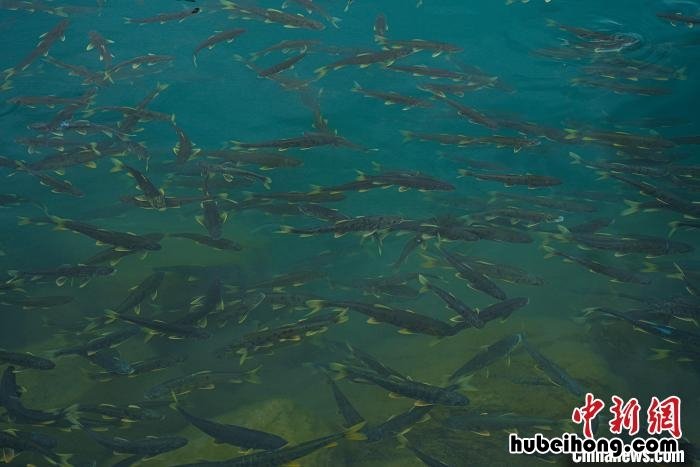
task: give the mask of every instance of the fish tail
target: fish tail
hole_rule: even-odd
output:
[[[556,255],[556,250],[553,248],[547,245],[542,245],[542,249],[545,250],[546,253],[544,257],[546,259],[548,259]]]
[[[437,259],[433,257],[426,255],[421,255],[425,261],[422,265],[422,267],[427,268],[434,268],[437,264]]]
[[[77,428],[82,426],[78,416],[79,408],[78,404],[73,404],[63,410],[63,415],[66,420],[70,423],[72,427],[76,427]]]
[[[686,69],[686,67],[682,67],[674,73],[674,77],[678,80],[687,80]]]
[[[569,155],[572,159],[571,164],[581,164],[582,160],[581,156],[573,152],[569,152]]]
[[[313,72],[317,75],[317,79],[319,79],[323,77],[328,73],[329,69],[329,67],[327,66],[323,66],[318,68]]]
[[[566,135],[564,139],[569,140],[575,139],[577,138],[579,134],[578,130],[567,128],[564,129]]]
[[[359,92],[362,88],[360,84],[356,81],[354,81],[352,86],[351,91],[355,92]]]
[[[459,177],[464,177],[473,175],[473,172],[463,169],[458,169]]]
[[[598,312],[602,310],[600,307],[587,307],[582,310],[584,318],[585,318],[589,316],[594,313]]]
[[[294,231],[294,228],[291,226],[286,225],[282,225],[278,231],[276,232],[279,233],[286,234],[295,232]]]
[[[414,139],[414,133],[410,131],[406,130],[400,130],[400,132],[403,137],[403,142],[405,142],[410,141]]]
[[[429,282],[427,278],[421,274],[418,274],[418,278],[419,282],[422,286],[419,291],[422,292],[420,293],[425,292],[429,290],[428,286]]]
[[[651,348],[652,354],[648,359],[648,360],[652,361],[666,359],[670,355],[671,351],[670,349]]]
[[[668,224],[668,225],[671,229],[668,234],[668,236],[669,238],[674,235],[680,224],[680,222],[678,221],[673,221]]]
[[[253,384],[261,384],[261,381],[258,375],[258,371],[260,370],[261,366],[256,367],[256,368],[249,371],[245,373],[244,380]]]
[[[34,223],[30,218],[23,216],[19,216],[18,219],[18,225],[22,226],[23,225],[29,225]]]
[[[639,212],[641,204],[642,203],[629,200],[623,200],[624,203],[629,207],[621,212],[622,217],[623,216],[627,216]]]
[[[362,432],[362,430],[366,424],[366,420],[352,426],[344,432],[344,438],[348,440],[355,441],[363,441],[367,440],[367,436]]]
[[[314,300],[308,300],[305,302],[306,306],[310,308],[310,315],[319,311],[323,308],[325,304],[325,300],[312,299]]]
[[[654,264],[649,262],[644,262],[644,268],[640,271],[643,273],[649,273],[656,272],[658,271],[658,267]]]
[[[339,24],[342,20],[341,18],[335,17],[331,17],[329,20],[329,21],[332,25],[334,27],[338,29],[339,29],[339,27],[338,22]]]
[[[338,373],[338,379],[341,379],[347,376],[346,366],[340,363],[334,362],[333,362],[328,365],[329,369],[337,373]]]
[[[119,172],[124,169],[124,163],[119,160],[120,159],[115,158],[111,158],[112,164],[113,162],[113,167],[110,171],[110,173],[114,173]]]
[[[477,391],[478,389],[471,385],[471,381],[474,375],[470,373],[470,375],[463,377],[459,378],[455,384],[456,388],[463,391]]]
[[[119,319],[119,315],[116,311],[112,310],[106,310],[105,314],[107,323],[111,323]]]

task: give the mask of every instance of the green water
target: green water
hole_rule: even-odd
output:
[[[26,274],[21,284],[6,275],[10,290],[0,290],[0,348],[51,358],[57,367],[47,371],[28,369],[16,374],[23,406],[40,410],[75,408],[77,404],[143,405],[145,391],[166,380],[202,371],[258,371],[259,383],[223,383],[176,396],[176,402],[200,417],[277,434],[293,445],[345,430],[325,374],[317,366],[349,359],[328,341],[347,342],[414,380],[437,386],[486,345],[518,332],[588,391],[610,404],[610,395],[640,399],[643,419],[650,397],[681,397],[683,435],[691,444],[699,441],[698,339],[670,342],[635,330],[634,324],[599,313],[584,314],[586,308],[602,307],[695,333],[700,302],[692,290],[699,277],[697,228],[679,228],[670,239],[690,246],[685,253],[654,255],[587,248],[564,229],[604,216],[614,221],[599,231],[609,239],[638,234],[669,238],[671,221],[692,221],[698,187],[698,32],[679,21],[675,25],[656,14],[677,11],[697,19],[700,6],[692,2],[533,0],[527,3],[434,1],[351,2],[314,1],[339,21],[338,26],[292,2],[284,10],[324,24],[324,30],[292,28],[254,18],[212,0],[0,2],[1,69],[7,69],[0,113],[1,157],[31,165],[47,157],[96,144],[95,169],[78,163],[59,171],[3,166],[1,193],[25,198],[0,208],[0,270],[30,272],[81,264],[104,248],[87,236],[34,223],[47,213],[120,233],[164,234],[158,251],[136,251],[114,264],[115,274],[56,285],[53,278]],[[369,317],[350,308],[347,321],[261,349],[241,366],[236,354],[221,359],[214,351],[255,331],[294,323],[309,316],[308,298],[356,302],[409,310],[449,323],[455,313],[416,280],[417,272],[479,311],[499,301],[459,279],[438,248],[518,268],[543,280],[540,285],[515,284],[488,276],[509,298],[526,297],[529,303],[508,317],[443,337],[398,332],[402,326],[367,322]],[[131,363],[158,356],[187,355],[184,363],[139,376],[112,375],[104,382],[93,377],[100,369],[83,356],[54,357],[54,352],[126,326],[101,322],[107,309],[115,309],[131,289],[157,270],[166,272],[155,299],[145,298],[139,317],[170,322],[183,317],[214,280],[222,281],[224,309],[213,309],[201,325],[212,335],[207,339],[171,339],[142,332],[116,347],[122,360]],[[134,178],[113,170],[112,156],[138,170],[170,198],[204,197],[200,163],[222,164],[211,152],[243,143],[278,141],[324,131],[314,117],[315,105],[327,123],[327,132],[353,144],[254,151],[298,159],[299,166],[270,168],[254,163],[231,166],[271,178],[270,188],[244,174],[229,181],[213,172],[208,189],[227,217],[222,236],[239,244],[241,250],[219,250],[168,234],[209,232],[195,220],[204,213],[200,201],[164,210],[122,206],[120,196],[139,196]],[[476,413],[505,412],[567,421],[584,400],[549,382],[522,346],[475,374],[461,391]],[[341,228],[298,208],[315,200],[250,203],[253,196],[292,192],[318,193],[364,176],[380,176],[407,171],[406,184],[420,174],[453,185],[451,191],[400,189],[395,181],[363,190],[345,190],[343,199],[319,203],[347,217],[394,216],[423,225],[424,241],[398,268],[393,265],[416,230],[367,228],[335,238],[332,232],[301,236],[283,229]],[[506,432],[478,433],[450,430],[441,423],[456,410],[439,405],[404,435],[411,445],[448,465],[540,465],[540,458],[508,455]],[[158,409],[161,419],[105,424],[99,435],[139,440],[151,436],[182,436],[189,442],[184,447],[136,463],[151,466],[232,459],[244,449],[215,442],[168,407],[172,396]],[[392,434],[375,443],[345,440],[298,460],[304,466],[419,466],[422,462]],[[391,69],[390,61],[331,69],[323,76],[315,70],[345,58],[383,50],[372,28],[380,13],[386,16],[388,41],[426,40],[457,45],[459,52],[434,54],[414,45],[385,44],[386,49],[416,48],[393,65],[422,65],[461,74],[459,79],[433,79]],[[50,435],[74,465],[113,465],[128,455],[112,453],[75,424],[70,430],[16,421],[8,411],[0,427]],[[414,399],[390,397],[386,389],[345,379],[336,383],[370,426],[410,409]],[[144,118],[122,133],[124,115],[105,106],[135,107],[160,84],[169,85],[142,109],[170,116],[199,152],[178,163],[173,149],[179,138],[171,121]],[[496,242],[483,238],[456,240],[428,228],[449,218],[467,230],[474,224],[528,236],[527,243]],[[516,150],[494,144],[447,144],[403,138],[401,131],[486,138],[496,135],[527,140],[533,145]],[[645,284],[621,283],[556,257],[545,260],[544,246],[641,275]],[[562,183],[552,187],[513,186],[458,174],[461,168],[480,175],[527,174],[557,178]],[[610,172],[675,195],[674,201],[622,216],[630,201],[648,203],[655,200]],[[24,106],[24,95],[78,99],[93,88],[95,97],[66,117],[56,117],[71,104]],[[241,321],[220,322],[240,298],[262,293],[267,298]],[[354,83],[369,91],[421,98],[421,105],[405,109],[353,91]],[[64,42],[58,39],[21,69],[42,35],[68,19]],[[195,67],[193,50],[214,33],[245,28],[235,41],[199,51]],[[69,295],[71,303],[49,308],[22,308],[18,298]],[[500,220],[492,212],[508,208],[551,215],[550,221]],[[129,25],[124,19],[190,11],[197,6],[201,11],[178,20]],[[91,30],[109,39],[110,67],[87,47]],[[51,192],[37,177],[42,174],[72,183],[82,196]],[[284,40],[314,40],[304,49],[274,51],[253,61],[254,54]],[[241,60],[260,70],[304,53],[294,67],[265,79]],[[427,85],[471,85],[462,95],[438,96],[422,90]],[[169,55],[161,64],[109,68],[145,54]],[[589,206],[590,213],[537,205],[535,197]],[[377,281],[398,275],[405,297],[377,288]],[[11,462],[48,466],[46,457],[27,451]],[[286,274],[304,272],[294,284],[258,286]],[[449,102],[475,109],[486,121],[460,116]],[[272,297],[284,292],[300,307],[273,307]],[[69,128],[80,121],[104,127],[83,135]],[[124,146],[140,142],[151,157],[146,161]],[[50,61],[82,67],[82,78]],[[22,138],[45,138],[31,153]],[[627,168],[586,168],[586,164],[621,163]],[[654,349],[671,349],[668,358],[652,360]],[[690,312],[681,316],[672,299],[682,299]],[[565,423],[546,433],[581,430]],[[280,3],[265,1],[255,7],[281,9]],[[618,131],[636,137],[620,144]],[[680,280],[674,262],[686,271],[686,281]],[[572,166],[570,151],[586,162]],[[655,177],[631,165],[659,171]],[[20,218],[32,218],[31,225],[17,225]],[[302,87],[280,85],[298,79]],[[89,74],[99,85],[83,82]]]

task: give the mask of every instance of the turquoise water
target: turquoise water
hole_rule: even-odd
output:
[[[2,159],[0,270],[7,270],[0,296],[0,349],[52,359],[55,368],[17,371],[22,406],[55,415],[47,423],[19,419],[6,400],[2,428],[51,437],[56,446],[14,453],[13,463],[47,465],[53,453],[69,454],[72,465],[115,465],[130,452],[105,446],[104,438],[180,437],[188,444],[158,455],[135,455],[135,465],[174,465],[237,458],[246,447],[219,443],[190,424],[175,408],[208,420],[274,433],[294,445],[339,432],[340,441],[299,460],[303,465],[422,465],[392,432],[375,441],[341,439],[348,425],[339,412],[327,374],[366,421],[363,431],[411,408],[418,398],[344,376],[332,362],[364,367],[344,346],[346,342],[401,374],[434,387],[447,387],[449,375],[489,344],[518,333],[584,389],[610,404],[611,395],[639,398],[644,412],[651,397],[681,397],[683,435],[691,445],[699,440],[698,327],[700,268],[697,257],[698,141],[698,32],[680,20],[668,21],[657,13],[681,13],[697,20],[700,6],[692,2],[484,2],[386,1],[315,2],[323,10],[311,12],[291,0],[283,11],[314,21],[311,28],[283,26],[301,17],[274,17],[275,1],[235,6],[212,1],[0,2],[1,68],[6,70],[0,112]],[[584,397],[552,383],[521,343],[451,391],[467,397],[473,414],[509,413],[550,419],[548,434],[582,429],[566,422]],[[509,456],[505,429],[449,429],[449,420],[466,410],[437,403],[426,420],[403,427],[408,445],[448,465],[539,465],[543,459]],[[527,305],[480,327],[464,327],[434,291],[421,285],[418,275],[481,313],[501,300],[460,276],[444,252],[464,254],[463,264],[510,299],[527,298]],[[125,328],[135,335],[105,351],[122,370],[95,365],[94,350],[63,356],[55,353]],[[112,158],[134,169],[172,202],[191,202],[166,209],[128,205],[120,197],[149,194]],[[161,382],[204,371],[237,373],[232,377],[165,392],[154,402],[145,393]],[[112,274],[68,279],[56,268],[88,264],[94,255],[112,248],[126,254],[120,261],[99,263]],[[173,235],[196,234],[212,244],[218,233],[196,221],[215,205],[230,249],[219,249]],[[109,404],[158,415],[144,420],[116,420],[89,413],[87,406]],[[219,348],[288,324],[291,332],[251,344],[244,362],[235,350],[222,356]],[[138,315],[132,306],[118,308],[132,288],[159,271],[163,281],[143,296]],[[690,333],[667,340],[595,307]],[[440,321],[451,330],[438,337],[406,322],[405,309]],[[159,371],[127,375],[138,361],[175,356],[180,360]],[[242,28],[233,40],[194,52],[211,35]],[[545,256],[548,248],[597,264],[603,271]],[[115,239],[115,231],[150,239],[151,251]],[[575,234],[573,227],[603,217],[609,221],[594,234]],[[91,30],[110,40],[103,61],[97,47],[87,50]],[[295,66],[262,78],[258,72],[297,56]],[[490,264],[519,268],[520,281],[487,268]],[[132,67],[128,60],[149,55],[166,56],[161,62]],[[152,336],[147,329],[185,319],[194,321]],[[306,45],[261,53],[281,41],[308,41]],[[449,72],[449,77],[417,76],[398,67],[418,65],[427,75]],[[416,235],[422,242],[397,266],[402,250]],[[22,366],[4,356],[0,363],[6,377]],[[181,137],[193,144],[190,155],[172,150]],[[378,38],[372,26],[383,14],[389,29]],[[68,157],[65,167],[46,166],[46,157]],[[590,247],[592,242],[626,241],[613,249]],[[100,229],[102,245],[97,246],[84,224]],[[42,297],[65,297],[43,307],[30,302]],[[522,435],[544,430],[535,422],[518,430]],[[161,23],[151,19],[161,13],[183,15]],[[310,320],[331,316],[336,320],[309,327]],[[368,65],[333,65],[351,57]],[[444,96],[426,89],[450,85]],[[461,135],[458,141],[440,144],[448,135]],[[205,330],[206,338],[181,337]],[[150,320],[131,328],[130,318]],[[63,20],[66,30],[50,39]],[[492,241],[487,232],[512,241]],[[340,19],[335,28],[323,14]],[[607,435],[606,417],[598,434]]]

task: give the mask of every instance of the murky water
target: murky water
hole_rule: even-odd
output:
[[[644,412],[650,397],[681,397],[683,436],[690,444],[698,442],[698,329],[700,270],[698,259],[698,85],[700,42],[695,28],[700,6],[692,2],[547,2],[367,1],[261,2],[236,4],[214,1],[0,1],[3,83],[0,129],[2,161],[0,270],[7,270],[0,296],[0,349],[52,359],[52,370],[22,369],[21,356],[3,356],[2,429],[20,430],[4,441],[4,460],[22,465],[65,461],[73,465],[174,465],[231,459],[248,454],[246,442],[220,443],[188,422],[176,408],[203,419],[275,434],[294,445],[338,433],[300,461],[303,465],[402,466],[422,464],[413,449],[447,465],[540,465],[544,459],[507,454],[507,427],[454,429],[449,420],[464,414],[512,414],[549,419],[519,426],[520,434],[581,432],[569,419],[584,396],[536,366],[526,346],[543,353],[573,383],[609,403],[611,395],[639,398]],[[485,347],[514,334],[518,343],[458,385],[448,377]],[[415,406],[428,414],[370,440],[348,440]],[[466,408],[422,400],[412,389],[416,380],[470,400]],[[351,428],[339,411],[330,380],[367,423]],[[147,452],[132,445],[162,436],[185,445]],[[148,398],[161,382],[199,373],[199,382],[174,386]],[[130,338],[101,345],[97,338],[131,328]],[[138,361],[164,359],[161,371],[140,372]],[[385,375],[364,353],[401,375]],[[353,371],[368,371],[385,383],[368,382]],[[278,465],[294,459],[280,458],[248,465]],[[132,411],[114,416],[101,403]],[[492,311],[499,306],[521,302],[506,314]],[[23,395],[13,394],[12,367]],[[15,404],[42,412],[23,416]],[[608,435],[606,413],[598,435]],[[22,449],[19,436],[34,436]],[[566,466],[566,458],[546,459]]]

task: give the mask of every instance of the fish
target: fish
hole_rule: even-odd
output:
[[[352,143],[344,138],[334,134],[323,132],[316,132],[314,133],[306,133],[299,137],[287,138],[276,140],[247,143],[236,141],[235,140],[230,142],[234,148],[254,149],[267,148],[275,148],[281,151],[293,148],[308,149],[315,147],[329,146],[342,146],[354,148],[357,147]]]
[[[129,376],[134,377],[139,375],[162,370],[165,369],[170,368],[188,360],[188,355],[175,353],[161,356],[157,356],[149,359],[133,362],[131,364],[133,371]]]
[[[223,312],[225,308],[223,297],[222,282],[218,279],[213,279],[210,283],[204,295],[196,297],[190,302],[191,307],[188,313],[184,316],[176,321],[177,324],[184,325],[206,327],[207,320],[207,316],[216,312]]]
[[[449,381],[457,381],[487,367],[497,360],[502,358],[506,358],[510,364],[510,355],[519,345],[523,340],[523,334],[514,334],[506,336],[487,346],[485,346],[468,361],[450,375]]]
[[[505,282],[516,284],[534,286],[540,286],[546,283],[543,278],[528,272],[524,269],[514,266],[502,263],[494,263],[489,260],[465,255],[453,252],[456,257],[467,263],[478,272],[490,278],[501,280]]]
[[[290,2],[296,3],[303,8],[310,14],[315,13],[323,18],[336,28],[339,28],[338,24],[342,19],[333,16],[329,13],[322,7],[315,2],[311,0],[286,0],[282,5],[283,9],[288,7]]]
[[[195,217],[196,221],[205,228],[212,239],[217,240],[221,238],[222,234],[223,225],[226,221],[228,217],[227,212],[221,212],[216,201],[211,196],[209,192],[208,185],[210,174],[207,172],[204,177],[204,186],[203,191],[206,197],[211,198],[201,202],[201,207],[203,210],[203,214]]]
[[[57,350],[52,354],[55,357],[70,355],[89,356],[102,350],[119,346],[127,340],[142,332],[138,326],[129,326],[109,332],[106,332],[88,341],[77,345]]]
[[[136,197],[137,200],[145,201],[153,208],[159,210],[166,210],[165,193],[163,189],[156,188],[149,178],[136,169],[124,163],[120,159],[113,158],[112,161],[114,166],[110,172],[114,173],[124,170],[134,179],[139,190],[143,193],[142,197]]]
[[[646,87],[627,84],[617,84],[605,78],[599,79],[575,78],[571,80],[572,85],[606,89],[619,94],[631,94],[643,96],[661,96],[670,94],[671,90],[667,88],[657,87]]]
[[[594,312],[598,312],[617,317],[631,324],[637,329],[647,333],[652,334],[666,341],[685,346],[697,347],[700,346],[700,334],[671,326],[642,319],[636,319],[609,308],[601,307],[592,307],[584,310],[585,315]]]
[[[216,443],[224,443],[248,449],[277,450],[290,443],[286,440],[276,435],[235,425],[223,424],[195,416],[188,412],[178,405],[175,408],[187,421],[201,431],[213,438]]]
[[[333,233],[336,238],[340,237],[348,233],[357,232],[369,232],[363,236],[370,236],[375,232],[388,229],[397,225],[405,220],[397,216],[361,216],[350,219],[337,221],[331,225],[306,229],[287,226],[281,226],[279,233],[294,233],[306,236],[324,233]]]
[[[95,365],[103,369],[106,374],[124,376],[132,374],[134,370],[130,363],[122,358],[118,350],[113,348],[107,348],[94,353],[87,356],[88,360]],[[103,378],[102,374],[98,374],[97,379]]]
[[[528,210],[514,207],[509,207],[505,208],[493,209],[479,214],[479,216],[483,216],[486,220],[491,221],[498,218],[504,218],[509,219],[512,224],[516,224],[522,221],[527,222],[526,227],[533,227],[541,223],[558,223],[564,221],[564,217],[560,215],[545,212]]]
[[[195,339],[207,339],[211,337],[211,333],[197,327],[176,322],[167,322],[160,320],[153,320],[140,317],[136,315],[132,316],[125,314],[121,314],[108,310],[105,314],[108,323],[117,320],[127,322],[146,329],[148,334],[147,339],[155,335],[162,335],[172,339],[194,338]]]
[[[16,429],[0,430],[0,445],[2,448],[4,462],[9,463],[13,461],[16,453],[29,452],[37,454],[42,457],[45,461],[52,465],[67,465],[71,456],[67,454],[59,454],[54,452],[55,444],[55,440],[48,438],[52,441],[47,446],[45,435],[38,437],[36,433],[20,431]],[[10,450],[10,454],[5,450]]]
[[[179,238],[188,239],[198,244],[211,247],[218,250],[231,251],[240,251],[244,248],[240,244],[235,241],[229,239],[223,238],[214,239],[209,236],[207,236],[195,233],[172,233],[167,236],[170,238]]]
[[[591,248],[612,251],[614,251],[616,256],[622,256],[633,253],[644,254],[648,257],[654,257],[658,256],[691,252],[695,249],[692,245],[681,242],[672,241],[665,238],[645,235],[633,234],[625,234],[615,235],[599,233],[571,233],[564,227],[560,225],[559,228],[561,234],[553,237],[563,241],[574,241],[584,248]]]
[[[107,437],[96,433],[92,430],[86,428],[84,431],[96,442],[114,452],[126,454],[134,454],[142,456],[153,457],[163,453],[173,451],[181,448],[188,444],[188,440],[182,437],[174,436],[155,437],[155,436],[131,440],[120,437]]]
[[[303,161],[299,159],[278,154],[273,152],[251,151],[222,150],[216,151],[206,151],[202,153],[202,157],[211,158],[224,159],[228,162],[234,163],[237,166],[251,164],[259,166],[261,170],[269,170],[282,167],[288,168],[295,167],[299,167],[303,165]]]
[[[381,64],[387,67],[391,67],[394,62],[398,59],[410,55],[415,52],[410,49],[399,48],[399,49],[384,50],[375,52],[362,52],[336,61],[324,66],[318,68],[314,71],[319,79],[326,75],[330,71],[335,71],[348,66],[357,66],[361,68],[366,68],[373,64]]]
[[[290,446],[275,450],[262,451],[246,455],[223,461],[206,462],[207,461],[187,464],[181,464],[175,467],[201,467],[221,465],[224,461],[226,465],[234,467],[271,465],[287,465],[292,463],[296,459],[303,457],[321,449],[335,446],[339,440],[346,439],[355,441],[360,440],[365,440],[365,436],[360,433],[363,424],[344,431],[301,443],[297,445]]]
[[[328,375],[326,375],[328,383],[331,387],[336,405],[345,422],[344,426],[349,427],[365,422],[365,420],[359,412],[354,408],[349,400],[341,390],[334,380]]]
[[[535,361],[539,367],[555,385],[562,387],[575,396],[579,398],[585,395],[586,391],[584,387],[576,380],[572,377],[561,367],[549,359],[541,353],[524,338],[522,342],[525,349]]]
[[[451,336],[456,333],[456,328],[442,321],[412,311],[389,307],[380,303],[374,304],[350,301],[328,300],[317,300],[307,301],[307,306],[314,312],[324,308],[347,309],[355,311],[368,316],[367,324],[377,324],[382,323],[394,325],[399,328],[399,332],[403,334],[411,334],[416,333],[444,337]]]
[[[257,173],[239,168],[234,166],[232,163],[227,162],[222,164],[215,164],[201,163],[200,166],[202,170],[202,173],[216,174],[220,174],[226,181],[230,181],[237,177],[240,177],[261,182],[265,188],[269,189],[272,181],[269,177],[261,175]]]
[[[17,306],[23,309],[46,309],[54,307],[58,307],[66,305],[74,300],[74,297],[65,295],[39,296],[31,296],[16,294],[4,294],[0,296],[0,304]]]
[[[311,203],[297,205],[298,210],[303,215],[330,222],[336,222],[350,219],[349,217],[335,209],[325,207],[319,204]]]
[[[223,312],[216,314],[218,328],[226,326],[229,322],[233,321],[239,324],[243,323],[247,319],[248,315],[265,301],[268,295],[261,292],[252,292],[244,295],[240,298],[235,299],[227,304],[228,308]],[[285,306],[276,304],[271,305],[274,311],[276,307]],[[288,294],[281,293],[276,295],[288,296]]]
[[[431,52],[431,56],[434,58],[444,53],[449,54],[458,53],[464,50],[459,46],[443,42],[425,40],[421,39],[403,40],[391,40],[381,36],[381,40],[376,41],[385,48],[393,49],[398,48],[408,48],[417,52],[422,51],[427,51]]]
[[[684,24],[691,29],[694,25],[700,24],[700,17],[696,16],[687,15],[677,12],[659,12],[655,14],[658,18],[663,19],[669,22],[673,25],[678,24]]]
[[[391,64],[386,67],[391,70],[407,73],[416,76],[424,76],[432,79],[441,78],[450,79],[454,81],[468,81],[469,79],[468,75],[464,73],[445,69],[434,68],[423,65],[403,65]],[[406,50],[404,49],[395,49],[398,50]]]
[[[132,311],[136,314],[140,314],[140,305],[149,297],[154,300],[157,296],[158,290],[165,276],[165,272],[156,271],[144,279],[138,284],[130,288],[129,294],[114,309],[114,313],[123,314]]]
[[[628,177],[623,176],[619,174],[611,173],[610,176],[629,184],[637,188],[643,193],[654,198],[660,202],[664,208],[692,217],[700,217],[700,204],[691,201],[655,186],[645,181],[638,181]],[[627,203],[631,205],[630,209],[624,211],[622,215],[628,215],[637,212],[639,204],[635,203]]]
[[[250,55],[251,60],[254,61],[275,51],[280,51],[285,54],[293,50],[297,50],[306,51],[319,45],[321,41],[308,39],[302,39],[300,40],[283,40],[264,49]]]
[[[206,48],[210,50],[213,49],[216,44],[223,42],[231,43],[241,35],[245,33],[246,29],[237,28],[234,29],[223,31],[210,36],[196,46],[193,52],[193,62],[196,67],[197,65],[197,59],[199,52]]]
[[[454,311],[457,312],[460,319],[468,322],[471,327],[482,328],[484,324],[479,317],[478,313],[473,309],[464,303],[451,293],[433,284],[431,284],[425,276],[419,274],[418,279],[422,286],[423,286],[422,291],[430,290],[436,294],[440,299],[444,301],[446,305]]]
[[[529,188],[547,187],[559,185],[563,182],[555,177],[541,175],[523,174],[497,174],[477,173],[460,168],[459,172],[460,176],[471,176],[481,180],[494,181],[503,183],[506,186],[523,185]]]
[[[81,222],[49,215],[48,217],[36,219],[24,218],[20,218],[20,225],[35,224],[39,225],[44,224],[53,224],[57,230],[69,230],[89,237],[95,240],[101,245],[105,244],[111,245],[118,250],[138,250],[157,251],[161,249],[161,245],[156,241],[146,236],[141,236],[134,234],[108,230],[99,228],[86,223]]]
[[[427,247],[425,241],[431,237],[428,235],[419,233],[407,241],[400,254],[396,261],[393,263],[393,267],[396,268],[400,267],[414,250],[419,247],[423,248]]]
[[[614,218],[604,217],[595,218],[577,225],[568,228],[569,232],[576,233],[592,234],[597,232],[602,229],[609,226],[614,222]]]
[[[298,54],[290,57],[265,69],[258,69],[251,63],[246,63],[246,66],[254,71],[262,78],[267,78],[276,79],[275,76],[284,71],[292,69],[296,64],[306,57],[307,52],[303,51]]]
[[[697,274],[695,273],[691,274],[684,266],[674,261],[673,266],[679,272],[669,277],[681,279],[685,285],[686,291],[691,295],[696,296],[700,296],[700,283],[697,282]]]
[[[201,148],[196,148],[183,129],[174,123],[172,125],[178,137],[178,141],[172,149],[176,157],[176,161],[180,164],[183,164],[195,157],[201,152]]]
[[[402,435],[398,437],[399,441],[403,447],[405,447],[411,451],[421,462],[427,466],[432,467],[449,467],[447,464],[426,453],[408,442],[407,438]]]
[[[74,425],[76,420],[73,417],[73,407],[65,409],[47,411],[28,408],[20,401],[20,388],[16,385],[15,370],[13,366],[8,366],[4,371],[1,378],[0,387],[0,406],[4,407],[6,411],[6,415],[13,423],[37,425],[65,424]]]
[[[5,75],[5,80],[3,84],[0,88],[2,90],[7,90],[11,88],[10,78],[15,75],[25,70],[40,57],[47,55],[52,46],[58,41],[65,41],[65,34],[70,24],[69,20],[63,19],[50,30],[40,36],[40,40],[36,47],[17,65],[4,71]]]
[[[215,355],[220,358],[232,353],[240,355],[239,361],[241,365],[253,354],[262,350],[268,352],[272,351],[275,347],[296,344],[306,337],[311,337],[325,332],[329,326],[346,322],[348,319],[345,313],[334,313],[323,315],[313,316],[291,323],[272,328],[264,327],[254,332],[246,334],[241,338],[215,351]]]
[[[267,23],[276,23],[280,24],[286,28],[300,28],[319,31],[325,29],[325,25],[315,20],[310,19],[300,15],[289,14],[272,8],[263,8],[251,5],[240,5],[228,0],[220,0],[220,3],[224,9],[231,10],[244,19],[249,19],[255,17],[262,20]]]
[[[371,97],[383,101],[385,105],[391,105],[396,104],[401,106],[402,110],[407,110],[416,107],[429,107],[431,103],[425,100],[408,96],[405,96],[395,92],[386,92],[367,89],[362,87],[359,83],[355,82],[352,91],[362,94],[367,97]]]
[[[86,47],[86,51],[96,50],[98,52],[99,60],[103,63],[105,68],[109,68],[111,64],[113,56],[109,50],[109,45],[115,42],[105,38],[96,31],[93,30],[88,32],[89,40],[88,44]]]
[[[566,212],[579,213],[591,213],[596,211],[597,207],[591,203],[586,202],[579,199],[543,196],[526,196],[513,193],[495,192],[489,192],[492,197],[490,201],[501,200],[522,202],[527,205],[534,205],[558,210]]]
[[[164,418],[163,414],[154,409],[157,405],[146,402],[142,402],[138,404],[118,405],[103,403],[95,404],[79,403],[76,410],[82,415],[97,415],[103,420],[112,420],[127,423],[133,423],[138,421],[161,420]]]
[[[385,38],[389,29],[387,19],[383,13],[379,13],[376,17],[373,26],[374,38],[375,42],[379,43],[383,39]]]
[[[481,112],[451,99],[444,97],[440,99],[442,100],[457,111],[458,115],[467,119],[471,123],[485,127],[494,130],[499,128],[498,122]]]
[[[562,257],[565,261],[577,263],[583,266],[592,272],[604,275],[610,277],[614,282],[629,283],[647,285],[651,283],[651,280],[641,275],[628,270],[604,264],[582,256],[565,253],[546,245],[542,248],[547,252],[545,258],[556,256]]]
[[[400,437],[412,429],[417,424],[430,420],[429,413],[436,405],[414,405],[409,410],[395,415],[383,422],[377,425],[364,427],[363,433],[367,438],[367,442],[378,442],[394,436]]]
[[[125,22],[128,24],[141,24],[139,25],[154,23],[158,23],[163,24],[170,21],[176,21],[181,22],[190,17],[200,13],[201,9],[198,7],[195,8],[173,13],[162,13],[152,17],[140,18],[125,18]]]
[[[61,193],[68,194],[72,196],[80,198],[84,197],[84,193],[70,182],[62,179],[50,176],[44,173],[38,172],[33,170],[21,162],[18,162],[18,169],[27,173],[38,179],[41,185],[50,188],[52,193]]]
[[[451,252],[439,246],[439,249],[445,259],[457,272],[457,277],[465,280],[469,283],[469,287],[487,294],[499,300],[504,300],[507,298],[505,293],[497,285],[466,262],[462,261]]]
[[[394,376],[390,377],[383,376],[364,368],[335,362],[328,365],[329,369],[338,373],[342,376],[347,376],[353,379],[358,379],[363,380],[381,387],[390,391],[394,394],[416,400],[418,406],[423,405],[467,406],[470,402],[468,398],[462,394],[457,392],[452,389],[435,386],[409,379],[402,379]]]
[[[55,278],[55,282],[58,287],[63,286],[68,280],[83,279],[86,281],[81,283],[80,288],[84,287],[92,278],[100,276],[108,276],[113,275],[116,271],[114,268],[106,266],[72,265],[62,265],[55,269],[51,270],[40,270],[18,271],[14,270],[8,271],[8,274],[15,278],[28,279],[33,281],[44,278]]]
[[[145,399],[152,400],[166,398],[172,395],[179,396],[186,394],[198,389],[213,389],[217,383],[232,383],[239,384],[243,382],[258,383],[259,379],[257,375],[259,367],[252,370],[241,372],[219,372],[206,370],[171,379],[158,384],[148,389],[145,393]]]
[[[50,370],[55,368],[55,364],[52,360],[29,353],[24,353],[14,352],[2,349],[0,349],[0,362],[24,368],[28,368],[40,370]]]

